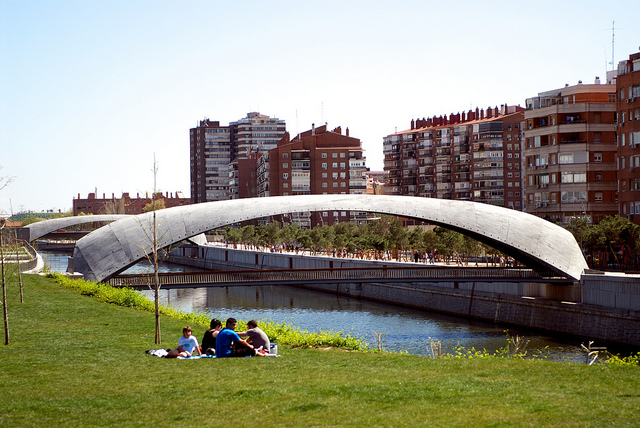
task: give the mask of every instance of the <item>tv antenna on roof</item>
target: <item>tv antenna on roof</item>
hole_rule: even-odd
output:
[[[614,52],[615,46],[615,21],[616,20],[612,21],[612,29],[611,27],[612,35],[612,58],[610,63],[611,67],[611,71],[615,69],[615,50]]]

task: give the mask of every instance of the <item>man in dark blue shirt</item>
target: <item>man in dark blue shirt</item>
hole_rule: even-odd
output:
[[[216,358],[256,356],[256,352],[253,346],[249,344],[238,335],[234,330],[238,321],[232,317],[226,320],[226,328],[222,329],[217,336],[216,343]]]

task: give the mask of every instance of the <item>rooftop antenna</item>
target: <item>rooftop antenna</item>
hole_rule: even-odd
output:
[[[612,58],[610,63],[609,63],[611,66],[611,70],[614,70],[615,60],[614,50],[615,48],[615,19],[612,23],[612,29],[611,27],[612,33]]]

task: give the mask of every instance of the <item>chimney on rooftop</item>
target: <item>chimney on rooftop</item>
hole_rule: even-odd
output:
[[[345,133],[346,131],[346,136],[349,137],[349,129],[347,126]]]
[[[481,109],[480,112],[480,119],[484,119],[484,109]]]
[[[315,125],[316,124],[312,123],[312,130],[311,128],[312,134],[310,135],[315,135]]]
[[[411,121],[411,126],[410,128],[411,130],[415,129],[415,124],[413,118]]]

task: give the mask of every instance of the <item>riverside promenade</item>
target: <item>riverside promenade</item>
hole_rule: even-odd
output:
[[[640,276],[632,275],[611,274],[593,271],[583,274],[580,281],[569,285],[523,282],[443,281],[418,281],[394,283],[382,283],[359,281],[348,283],[302,283],[297,286],[326,292],[444,313],[503,324],[578,336],[587,340],[598,340],[640,346]],[[411,262],[397,262],[389,260],[365,260],[340,257],[316,256],[282,252],[267,252],[229,248],[215,244],[201,245],[187,245],[173,250],[168,257],[170,262],[211,270],[364,268],[370,266],[417,266]]]

